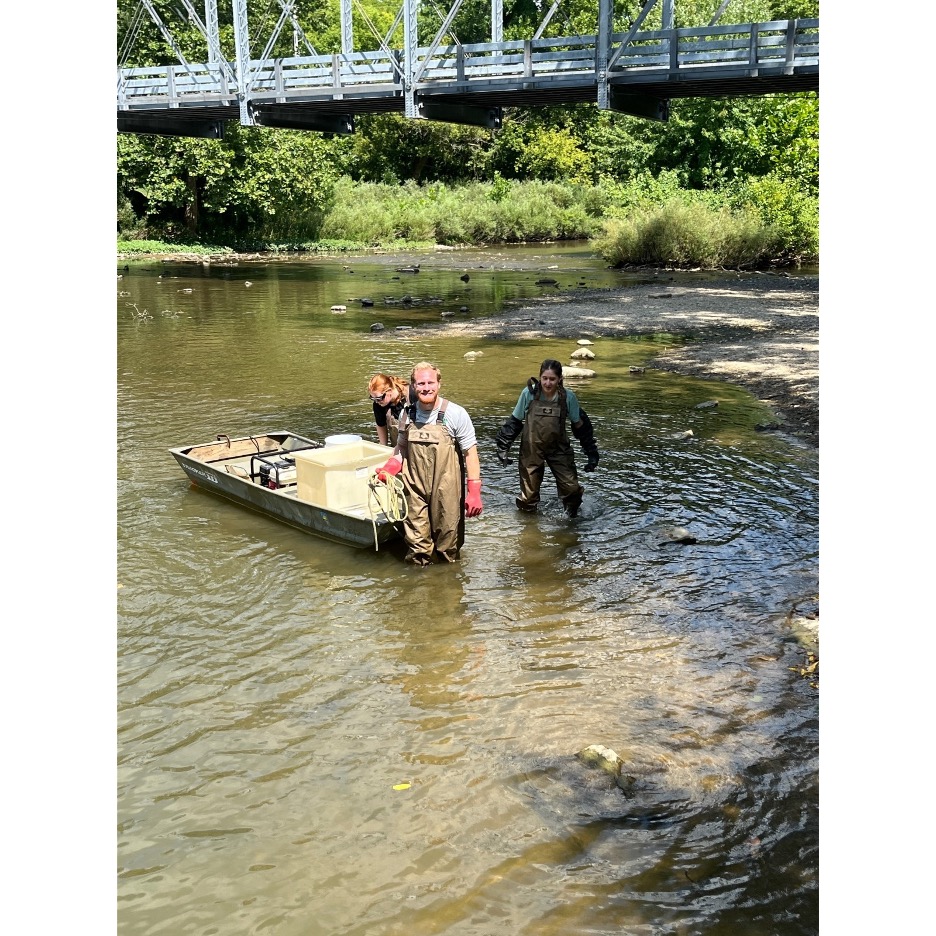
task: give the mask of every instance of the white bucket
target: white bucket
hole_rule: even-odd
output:
[[[346,445],[363,441],[361,435],[349,434],[343,434],[341,435],[335,435],[326,437],[324,440],[326,446]]]

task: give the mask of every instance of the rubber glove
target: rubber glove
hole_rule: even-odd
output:
[[[473,517],[480,515],[483,509],[481,497],[482,480],[477,480],[468,480],[467,484],[466,507],[466,516]]]
[[[498,442],[496,445],[496,456],[499,462],[504,466],[508,465],[513,461],[509,456],[509,448],[503,446]]]
[[[599,461],[599,454],[596,449],[588,454],[586,464],[584,467],[584,471],[588,473],[592,472],[597,468]]]
[[[378,481],[386,483],[390,476],[395,476],[401,471],[402,465],[402,459],[395,455],[390,457],[386,463],[381,467],[377,469],[376,474]]]

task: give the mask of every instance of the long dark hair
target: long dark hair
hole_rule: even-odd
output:
[[[557,383],[560,390],[564,390],[563,373],[563,369],[562,365],[558,360],[552,359],[545,359],[542,363],[538,372],[541,377],[545,370],[551,370],[556,374],[558,379]]]

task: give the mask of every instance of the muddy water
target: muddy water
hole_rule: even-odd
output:
[[[521,249],[465,254],[231,265],[132,265],[118,282],[118,917],[121,936],[166,933],[298,936],[683,933],[807,934],[818,930],[818,696],[797,671],[805,652],[786,622],[791,607],[818,594],[817,459],[814,451],[753,430],[770,415],[740,389],[657,372],[629,373],[674,337],[595,340],[597,379],[574,386],[596,425],[602,465],[589,477],[581,517],[565,519],[548,479],[539,516],[515,511],[516,475],[493,458],[493,436],[542,358],[567,359],[575,343],[442,340],[396,327],[434,321],[442,314],[483,315],[525,295],[621,282],[583,249]],[[403,373],[421,357],[440,363],[445,395],[469,408],[482,441],[485,513],[469,523],[463,561],[453,568],[409,569],[393,551],[374,555],[318,540],[190,487],[167,448],[233,434],[287,428],[318,438],[343,431],[374,437],[365,381],[376,370]],[[595,742],[617,750],[633,780],[627,793],[573,755]],[[668,542],[677,525],[696,537],[694,545]],[[417,261],[419,274],[396,271]]]

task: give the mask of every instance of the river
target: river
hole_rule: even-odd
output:
[[[567,936],[571,934],[815,934],[818,930],[818,690],[799,674],[805,650],[788,625],[791,608],[818,596],[818,460],[816,451],[753,428],[770,414],[740,388],[635,367],[678,338],[669,335],[593,341],[598,378],[573,385],[594,423],[601,457],[576,520],[563,516],[548,475],[538,516],[515,511],[516,469],[495,460],[492,438],[544,357],[568,361],[575,342],[446,339],[406,328],[457,315],[485,315],[536,294],[634,282],[574,246],[222,263],[136,263],[117,266],[118,487],[117,802],[118,925],[121,936],[161,934],[307,936]],[[229,435],[287,428],[317,438],[350,431],[376,441],[365,383],[376,371],[403,374],[424,357],[440,365],[444,395],[468,408],[481,440],[485,512],[468,523],[463,560],[453,567],[411,568],[392,552],[361,551],[317,539],[191,487],[167,449]],[[574,755],[592,743],[615,749],[633,780],[626,792]],[[669,543],[673,527],[688,529],[696,543]]]

